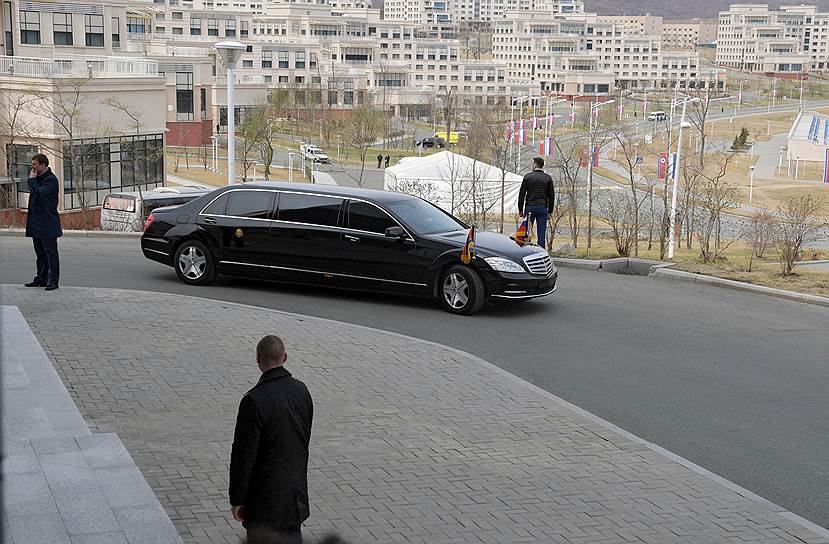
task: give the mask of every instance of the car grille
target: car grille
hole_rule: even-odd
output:
[[[526,266],[532,274],[547,276],[551,275],[553,271],[553,263],[551,258],[547,252],[541,252],[522,258]]]

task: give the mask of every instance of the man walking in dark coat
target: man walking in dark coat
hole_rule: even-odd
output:
[[[533,161],[533,170],[524,176],[519,192],[518,203],[520,216],[531,215],[535,221],[537,226],[538,246],[545,247],[545,239],[548,216],[554,212],[554,186],[552,178],[543,171],[544,161],[541,157],[535,157]]]
[[[383,159],[383,155],[382,154],[378,154],[377,157],[378,165],[377,163],[377,168],[381,168]]]
[[[58,289],[60,271],[57,238],[63,235],[58,211],[59,191],[59,181],[49,167],[49,160],[44,154],[37,154],[32,159],[32,169],[28,178],[29,196],[26,226],[26,236],[32,238],[36,259],[37,272],[32,282],[24,284],[28,287],[46,287],[46,291]]]
[[[287,358],[283,341],[277,336],[270,335],[262,338],[257,346],[257,362],[262,374],[257,384],[242,399],[239,407],[230,462],[229,495],[233,517],[247,528],[248,544],[302,544],[301,525],[310,515],[308,494],[307,473],[309,446],[313,415],[313,402],[306,386],[300,381],[293,378],[283,366]]]

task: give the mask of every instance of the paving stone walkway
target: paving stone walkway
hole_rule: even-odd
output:
[[[240,527],[230,519],[226,495],[229,452],[238,399],[259,378],[252,351],[262,334],[282,335],[289,349],[288,368],[309,386],[316,405],[309,474],[312,512],[304,531],[310,542],[333,530],[353,543],[655,543],[829,543],[829,532],[806,527],[783,510],[669,455],[474,357],[438,345],[347,324],[183,296],[107,289],[62,288],[52,293],[5,286],[0,291],[5,304],[19,305],[93,432],[115,432],[122,439],[186,543],[239,542]],[[449,317],[435,311],[435,326]]]
[[[3,542],[14,544],[146,544],[181,544],[182,540],[161,505],[117,435],[110,433],[92,434],[49,360],[17,308],[2,305],[0,312],[2,386],[3,508],[0,530]]]

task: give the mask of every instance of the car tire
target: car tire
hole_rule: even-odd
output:
[[[191,285],[204,285],[208,284],[214,280],[216,275],[214,259],[211,253],[204,243],[194,239],[182,241],[175,254],[173,264],[179,279],[185,283]]]
[[[438,302],[445,311],[460,315],[468,315],[478,312],[483,306],[486,299],[485,286],[479,274],[470,267],[461,265],[452,265],[440,277],[438,288]]]

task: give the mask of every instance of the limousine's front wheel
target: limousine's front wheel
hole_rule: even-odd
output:
[[[485,289],[482,279],[473,269],[460,265],[453,265],[445,271],[440,281],[438,300],[442,307],[451,313],[467,315],[477,312],[482,308],[485,302]]]
[[[206,246],[202,243],[196,240],[186,240],[181,244],[176,252],[174,261],[177,274],[180,279],[184,282],[191,285],[203,285],[211,282],[215,277],[215,268],[212,255]]]

